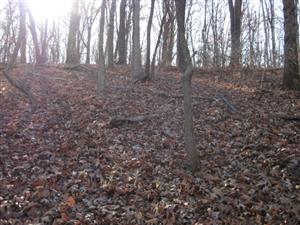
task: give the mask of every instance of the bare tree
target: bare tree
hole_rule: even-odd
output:
[[[177,29],[177,66],[181,72],[184,72],[186,70],[187,64],[187,60],[184,55],[184,51],[182,43],[184,43],[185,39],[185,16],[186,0],[181,0],[179,1],[177,0],[175,1],[176,5],[176,9]]]
[[[111,5],[109,16],[108,32],[107,37],[106,48],[107,46],[107,66],[108,68],[112,68],[114,64],[114,20],[116,8],[116,0],[112,0]]]
[[[20,29],[23,29],[19,32],[22,34],[22,39],[23,39],[20,47],[20,51],[21,57],[20,62],[22,63],[26,63],[26,32],[26,16],[25,7],[21,6],[23,7],[20,7],[20,23],[23,23],[20,25]]]
[[[173,55],[173,51],[175,30],[174,21],[175,23],[175,13],[174,0],[165,0],[167,1],[163,1],[163,10],[165,14],[166,12],[166,20],[163,27],[163,41],[162,48],[161,65],[166,66],[168,66],[172,64]]]
[[[79,1],[73,1],[71,14],[70,21],[69,31],[68,38],[67,50],[66,61],[67,64],[75,64],[79,63],[80,59],[78,45],[78,35],[80,22],[79,7]]]
[[[299,74],[298,51],[298,35],[299,25],[297,19],[297,3],[293,0],[283,0],[284,25],[284,30],[285,34],[284,39],[284,69],[283,84],[285,88],[295,90],[300,90],[300,78]]]
[[[151,42],[151,29],[152,25],[153,17],[154,10],[155,0],[151,0],[150,16],[149,17],[147,28],[147,47],[146,56],[145,73],[145,79],[149,79],[150,77],[150,60]]]
[[[3,73],[6,78],[12,85],[18,89],[27,96],[28,96],[33,107],[34,108],[36,104],[36,100],[30,90],[23,82],[16,80],[10,76],[10,72],[14,65],[15,65],[19,50],[20,50],[21,45],[24,40],[25,32],[24,34],[25,28],[22,26],[25,26],[25,24],[20,17],[25,15],[25,2],[21,0],[19,0],[20,21],[19,33],[17,41],[15,47],[8,63]]]
[[[151,67],[150,77],[153,79],[155,74],[155,62],[158,49],[158,48],[160,44],[161,38],[163,31],[163,27],[166,19],[167,13],[165,10],[162,20],[161,21],[161,22],[159,31],[158,36],[154,50],[152,58]]]
[[[192,62],[187,43],[185,36],[183,35],[180,43],[181,47],[180,48],[182,52],[182,56],[185,63],[185,66],[182,79],[183,83],[184,101],[184,139],[186,151],[187,151],[189,168],[194,173],[198,168],[198,162],[199,164],[197,152],[195,146],[195,141],[193,127],[193,117],[192,106],[191,87],[191,83],[193,72],[193,67]],[[176,8],[176,16],[177,20],[178,32],[183,30],[180,27],[185,19],[185,14],[183,9],[185,9],[185,1],[179,0],[175,0]]]
[[[140,0],[132,0],[133,12],[133,25],[132,44],[132,75],[133,79],[140,79],[141,77],[141,58],[140,39]]]
[[[120,7],[120,17],[119,24],[118,43],[118,53],[119,57],[118,62],[120,64],[126,64],[126,26],[126,6],[127,0],[121,0]]]
[[[36,26],[35,21],[33,17],[32,13],[29,7],[27,5],[27,12],[29,19],[30,25],[30,29],[34,46],[36,61],[36,65],[41,65],[45,63],[45,59],[43,59],[41,52],[41,48],[38,40]]]
[[[230,16],[231,37],[231,55],[230,64],[232,68],[236,69],[240,67],[241,65],[241,19],[242,15],[241,11],[242,7],[242,0],[235,0],[234,4],[233,5],[233,0],[228,0]]]
[[[95,22],[100,10],[100,7],[96,7],[96,0],[92,0],[94,1],[89,1],[86,5],[86,2],[83,2],[83,9],[84,13],[83,26],[86,30],[87,32],[87,37],[85,42],[82,37],[82,41],[83,44],[86,48],[86,57],[85,62],[86,64],[90,64],[91,58],[91,46],[92,32],[92,28]]]
[[[97,95],[104,92],[106,83],[106,69],[105,64],[104,49],[103,45],[104,41],[104,33],[105,17],[106,1],[102,1],[101,9],[100,24],[99,33],[98,48],[98,52],[99,56],[98,57],[98,61],[99,67],[97,73]]]

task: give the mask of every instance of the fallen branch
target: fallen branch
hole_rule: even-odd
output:
[[[239,110],[229,102],[229,101],[223,94],[219,93],[218,96],[225,104],[232,112],[239,113]]]
[[[289,121],[300,121],[300,115],[290,115],[276,114],[278,115],[274,115],[277,117],[284,120]]]
[[[182,98],[183,100],[184,95],[171,95],[167,93],[160,91],[158,91],[152,90],[154,94],[155,94],[161,97],[170,98],[176,98],[180,99]],[[214,101],[217,99],[213,98],[206,97],[200,96],[192,96],[191,98],[195,100],[203,100]]]
[[[146,114],[148,115],[143,115],[132,117],[120,117],[112,118],[109,123],[109,126],[113,127],[117,127],[121,126],[125,124],[131,123],[135,123],[140,122],[154,118],[159,117],[159,115],[157,114]]]

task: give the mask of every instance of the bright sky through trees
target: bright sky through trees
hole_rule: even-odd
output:
[[[35,17],[39,19],[50,18],[48,19],[53,19],[56,17],[66,15],[69,11],[71,7],[70,5],[72,0],[27,0],[28,3]]]

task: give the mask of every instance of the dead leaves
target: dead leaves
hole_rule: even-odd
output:
[[[252,81],[240,85],[225,77],[214,78],[203,75],[193,81],[193,94],[210,98],[220,92],[226,94],[244,114],[231,116],[220,102],[203,101],[194,105],[195,131],[201,162],[201,170],[194,176],[188,173],[183,166],[186,156],[182,140],[182,100],[153,94],[153,90],[160,90],[171,95],[182,95],[178,75],[168,71],[152,83],[138,83],[132,89],[122,88],[122,92],[113,88],[108,88],[106,97],[96,97],[93,78],[79,74],[77,78],[54,67],[48,67],[44,75],[59,74],[70,83],[51,79],[41,82],[40,77],[30,77],[30,81],[42,107],[29,117],[24,114],[28,106],[22,97],[5,90],[1,95],[0,129],[0,224],[10,221],[21,224],[31,223],[54,224],[196,224],[273,224],[280,223],[295,224],[300,215],[299,206],[300,199],[299,195],[298,164],[299,126],[292,122],[285,123],[281,120],[275,120],[268,114],[288,110],[292,112],[299,111],[299,101],[290,93],[273,91],[274,93],[257,95]],[[160,115],[144,123],[131,123],[115,128],[107,127],[111,117],[124,118],[145,114],[150,112],[156,112]],[[130,71],[118,66],[108,81],[108,87],[125,87],[130,79],[123,71]],[[15,104],[10,103],[13,96]]]

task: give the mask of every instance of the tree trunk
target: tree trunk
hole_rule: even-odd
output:
[[[126,16],[126,6],[127,0],[121,0],[120,7],[120,18],[119,25],[118,44],[118,50],[119,58],[118,63],[122,65],[126,64],[126,32],[125,28]]]
[[[140,0],[132,0],[133,12],[133,27],[132,46],[132,76],[133,80],[136,79],[140,79],[141,77],[141,58],[140,39]]]
[[[92,27],[90,26],[88,26],[87,31],[87,36],[86,51],[87,49],[86,58],[86,62],[84,63],[89,64],[90,64],[90,54],[91,48],[90,50],[91,46],[92,31]]]
[[[195,146],[195,141],[193,127],[193,119],[192,104],[191,83],[193,72],[193,67],[192,62],[187,43],[185,36],[184,35],[181,43],[177,43],[181,45],[180,49],[181,49],[185,64],[185,70],[183,74],[182,82],[183,80],[184,103],[184,136],[185,148],[187,152],[188,158],[188,164],[191,171],[194,172],[198,169],[198,162],[199,164],[197,153]],[[185,19],[185,14],[183,8],[185,8],[185,5],[182,5],[182,0],[175,0],[176,7],[178,32],[180,30],[180,26],[182,26],[182,21],[186,20]]]
[[[79,10],[79,1],[73,1],[72,10],[71,14],[69,30],[68,39],[67,50],[66,59],[66,63],[69,64],[78,64],[80,60],[80,58],[78,48],[78,36],[80,19]]]
[[[174,36],[174,18],[175,20],[174,11],[174,0],[168,0],[163,2],[163,9],[165,14],[166,12],[167,17],[163,27],[163,41],[161,61],[161,65],[166,66],[170,66],[172,63],[173,56]]]
[[[107,39],[107,66],[108,68],[112,68],[114,64],[114,20],[116,8],[116,0],[112,0],[112,4],[110,10],[108,30]]]
[[[103,47],[104,33],[105,17],[106,1],[102,1],[101,9],[100,22],[99,34],[98,51],[98,61],[99,67],[97,73],[97,95],[99,95],[104,92],[106,84],[106,75],[105,60]]]
[[[20,49],[21,57],[20,63],[26,63],[26,31],[26,13],[24,5],[24,2],[22,2],[23,6],[20,7],[20,30],[21,28],[20,33],[22,36],[22,41]]]
[[[33,43],[34,45],[36,61],[36,65],[42,65],[43,63],[41,52],[38,39],[37,36],[36,27],[34,19],[31,11],[27,5],[27,11],[29,18],[30,25],[30,29],[32,36]]]
[[[207,20],[207,16],[208,0],[205,0],[204,11],[204,22],[202,30],[202,43],[203,47],[202,52],[202,66],[206,68],[209,66],[209,62],[208,47],[208,29]]]
[[[230,64],[233,69],[240,69],[241,63],[241,16],[242,0],[235,0],[234,6],[233,4],[233,0],[228,0],[230,14],[230,18],[231,26],[230,24],[231,32],[231,55]]]
[[[177,29],[177,66],[181,72],[184,72],[185,71],[187,67],[187,63],[185,58],[184,55],[183,44],[185,40],[185,16],[186,0],[175,0],[176,5],[176,9]]]
[[[158,36],[154,51],[152,58],[151,66],[151,70],[150,75],[151,79],[153,79],[155,74],[155,62],[157,53],[161,38],[163,31],[163,27],[166,19],[167,13],[165,12],[162,19],[160,27]]]
[[[40,63],[43,64],[47,63],[48,59],[48,19],[46,19],[44,24],[43,25],[43,31],[41,35],[41,59]]]
[[[11,84],[23,93],[28,97],[32,105],[33,110],[36,104],[36,100],[32,93],[31,92],[28,87],[27,87],[20,81],[16,80],[11,77],[9,73],[15,64],[21,45],[24,40],[25,32],[24,34],[25,29],[23,26],[27,25],[21,21],[23,20],[20,17],[20,24],[19,33],[17,41],[15,47],[11,56],[9,62],[3,72],[4,76],[9,82]],[[24,17],[25,9],[25,2],[21,0],[19,0],[19,4],[20,16],[23,15]]]
[[[284,25],[284,30],[285,34],[284,39],[284,69],[283,84],[285,88],[292,90],[300,90],[300,79],[299,75],[298,54],[298,28],[299,26],[297,20],[297,5],[294,0],[283,0]]]
[[[145,79],[149,79],[150,77],[150,61],[151,43],[151,29],[152,25],[153,17],[154,10],[155,0],[151,0],[151,5],[150,14],[147,27],[147,48],[146,57],[145,74]]]

